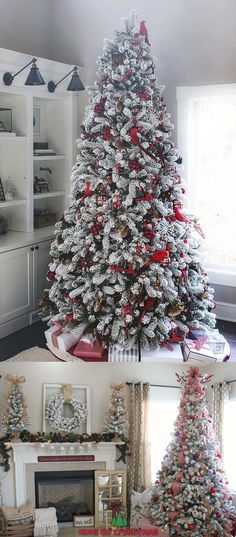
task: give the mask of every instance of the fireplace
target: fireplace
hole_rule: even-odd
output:
[[[56,508],[58,522],[73,522],[73,515],[94,515],[94,471],[88,470],[82,470],[78,471],[35,471],[35,499],[36,507],[42,508],[51,507]]]

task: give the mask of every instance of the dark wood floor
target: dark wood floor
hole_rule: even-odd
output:
[[[29,348],[36,346],[43,348],[46,348],[44,332],[46,328],[46,323],[40,321],[33,324],[0,340],[0,361],[3,361]],[[231,354],[230,361],[236,361],[236,323],[218,320],[217,325],[219,330],[226,338],[230,345],[231,349]]]

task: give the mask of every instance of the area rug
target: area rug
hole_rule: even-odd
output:
[[[25,350],[5,361],[13,362],[17,361],[18,362],[58,362],[62,363],[61,360],[60,360],[49,351],[43,348],[40,348],[36,346]]]

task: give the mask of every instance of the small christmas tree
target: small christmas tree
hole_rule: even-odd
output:
[[[6,405],[2,415],[1,422],[1,428],[9,434],[13,434],[13,436],[18,433],[24,430],[30,421],[27,412],[27,405],[25,396],[23,392],[22,385],[25,381],[25,377],[15,377],[9,374],[5,377],[11,384],[10,388],[6,397]]]
[[[128,426],[127,415],[125,407],[124,384],[111,384],[112,394],[110,403],[107,411],[106,420],[106,432],[125,437],[128,431]]]
[[[213,292],[208,283],[208,278],[201,265],[197,232],[201,232],[195,218],[184,209],[185,194],[178,154],[170,138],[173,127],[162,96],[163,87],[159,85],[154,72],[154,63],[144,22],[137,28],[134,11],[125,21],[125,29],[116,32],[114,40],[105,40],[103,55],[99,59],[98,80],[90,91],[90,98],[83,126],[77,162],[72,175],[72,190],[70,207],[56,225],[54,242],[51,247],[52,261],[49,268],[48,279],[52,284],[50,290],[45,292],[42,304],[51,322],[60,321],[62,326],[80,336],[85,331],[89,331],[106,347],[119,343],[130,347],[141,341],[142,346],[156,348],[167,341],[178,342],[183,340],[190,327],[214,327],[215,321],[211,311],[214,306]]]
[[[228,537],[233,535],[233,524],[236,514],[232,502],[232,498],[227,487],[227,482],[222,468],[221,455],[217,444],[212,426],[212,421],[209,415],[205,393],[206,383],[212,378],[206,374],[200,374],[199,369],[191,367],[186,374],[181,376],[177,375],[177,379],[181,384],[183,389],[178,416],[175,425],[175,432],[164,459],[154,487],[149,512],[150,517],[156,525],[169,528],[170,536],[197,537]]]

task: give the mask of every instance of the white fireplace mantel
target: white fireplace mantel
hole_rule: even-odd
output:
[[[29,500],[33,500],[27,496],[27,469],[30,465],[37,466],[38,472],[42,467],[43,463],[38,461],[38,457],[45,456],[57,456],[57,467],[58,469],[58,463],[69,469],[70,462],[63,458],[61,464],[58,457],[73,455],[91,455],[95,458],[93,463],[104,463],[104,469],[109,470],[114,470],[116,461],[116,443],[110,442],[102,442],[96,443],[92,442],[78,443],[27,443],[9,443],[6,445],[12,449],[12,467],[10,471],[14,472],[15,495],[15,503],[17,507]],[[84,467],[90,463],[84,462],[77,463],[79,467]],[[49,466],[53,471],[54,462],[49,462]],[[77,464],[73,463],[74,470]]]

